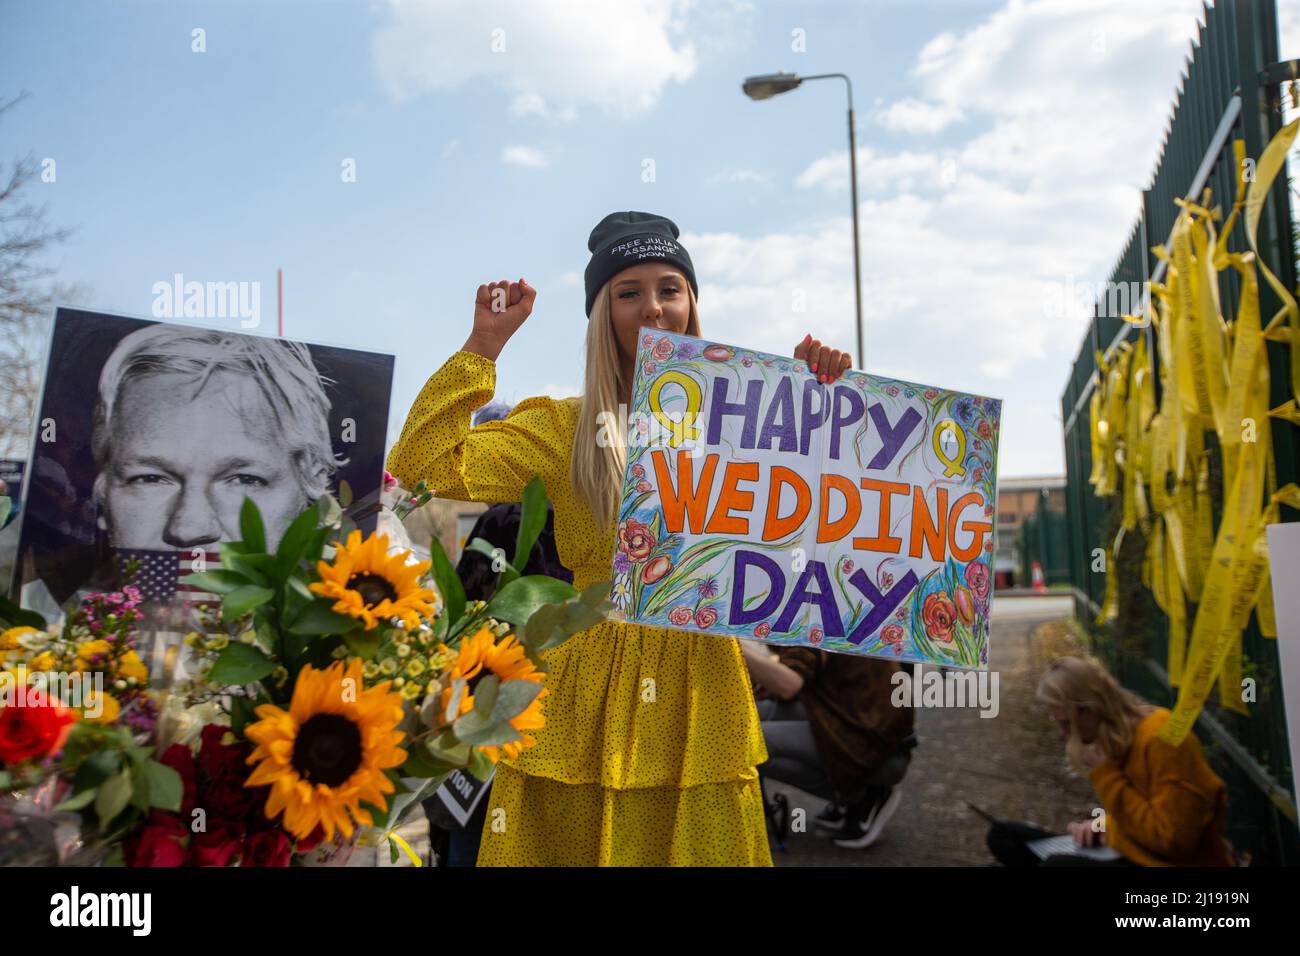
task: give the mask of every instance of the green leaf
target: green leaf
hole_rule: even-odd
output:
[[[61,803],[54,808],[56,812],[67,812],[78,811],[89,805],[96,798],[96,790],[93,788],[89,788],[74,795]]]
[[[542,683],[530,680],[509,680],[500,685],[495,697],[491,713],[493,719],[507,721],[519,715],[533,702],[542,689]]]
[[[217,569],[210,571],[192,573],[181,578],[179,583],[194,586],[204,590],[219,594],[228,594],[251,583],[245,575],[237,571],[225,569]]]
[[[243,696],[234,695],[230,696],[231,715],[231,729],[239,735],[246,725],[256,720],[255,708],[261,703],[266,703],[270,701]]]
[[[124,810],[130,801],[133,789],[129,769],[123,768],[99,786],[94,802],[96,814],[99,820],[101,832],[106,831],[113,819]]]
[[[229,593],[222,601],[222,619],[228,625],[247,612],[266,603],[273,598],[275,593],[272,589],[256,585],[244,585]]]
[[[466,770],[481,782],[485,782],[490,778],[495,766],[482,750],[476,748],[472,750],[469,764]]]
[[[577,594],[574,588],[566,582],[546,575],[527,575],[511,581],[500,588],[488,603],[485,612],[488,616],[517,625],[523,625],[541,605],[567,600]]]
[[[275,573],[277,581],[283,581],[289,578],[291,573],[297,566],[311,542],[317,528],[318,512],[316,508],[308,508],[291,523],[280,540],[275,557]]]
[[[211,681],[221,685],[244,685],[260,680],[273,672],[276,664],[256,648],[250,645],[234,642],[223,649],[215,662],[209,674]]]
[[[290,575],[287,581],[288,589],[297,595],[309,601],[316,601],[319,596],[310,590],[307,583],[295,575]]]
[[[116,750],[103,750],[89,754],[80,765],[74,778],[73,791],[78,792],[87,789],[93,790],[120,770],[122,762],[122,754]]]
[[[399,857],[399,850],[397,842],[392,835],[389,835],[388,840],[390,854],[390,864],[397,864]]]
[[[369,631],[357,628],[343,635],[343,640],[357,657],[367,661],[373,659],[381,646],[381,635],[379,627]]]
[[[180,810],[183,793],[183,782],[177,770],[150,758],[145,764],[148,784],[148,802],[150,806],[176,812]]]
[[[263,554],[233,554],[224,559],[227,567],[244,575],[251,583],[263,586],[271,586],[276,573],[276,560],[274,556]]]
[[[491,716],[496,702],[500,680],[494,675],[489,675],[480,678],[474,690],[474,701],[473,710],[481,713],[486,716]]]
[[[242,542],[246,547],[249,553],[264,553],[267,547],[265,529],[260,511],[251,498],[246,496],[241,507],[239,520]]]
[[[445,775],[456,769],[459,769],[460,765],[436,758],[429,751],[424,742],[420,741],[407,748],[408,757],[402,767],[402,775],[408,777],[415,777],[429,779]]]
[[[454,678],[450,688],[450,693],[443,717],[444,722],[453,721],[458,715],[461,699],[466,691],[467,681],[463,678]]]
[[[474,551],[482,554],[495,564],[499,561],[503,567],[500,573],[515,571],[514,577],[519,576],[518,569],[507,560],[503,550],[492,545],[484,539],[475,537],[466,547],[466,551]]]
[[[525,487],[521,499],[522,504],[520,525],[518,531],[511,569],[504,572],[502,580],[503,585],[519,576],[519,572],[513,570],[525,568],[537,539],[545,526],[547,513],[547,495],[545,486],[540,476],[535,475]]]
[[[34,611],[22,608],[6,596],[0,595],[0,623],[4,623],[6,627],[19,626],[28,626],[43,630],[47,627],[43,616]]]
[[[430,542],[430,554],[435,582],[444,604],[444,614],[453,622],[458,621],[464,612],[466,601],[463,585],[442,548],[438,539],[435,535]]]
[[[313,603],[305,606],[288,627],[289,632],[306,635],[345,634],[355,628],[359,622],[350,616],[337,613],[331,609],[335,601],[331,599],[320,600],[313,595]]]
[[[337,500],[331,495],[327,494],[318,499],[317,504],[321,523],[327,528],[332,529],[337,527],[342,517],[342,508]]]
[[[506,743],[515,742],[521,739],[521,734],[507,722],[495,720],[476,711],[471,711],[457,719],[453,725],[456,736],[461,741],[477,747],[486,746],[499,746]]]
[[[471,749],[470,745],[459,740],[450,728],[426,744],[430,757],[435,760],[458,767],[464,767],[470,759]]]

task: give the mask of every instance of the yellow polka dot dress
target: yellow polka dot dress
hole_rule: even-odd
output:
[[[737,640],[608,621],[578,634],[542,655],[548,666],[545,727],[535,733],[536,746],[498,764],[478,859],[479,865],[771,865],[756,769],[767,757],[745,666]],[[409,488],[423,478],[439,497],[488,502],[518,501],[532,475],[541,475],[554,508],[557,551],[580,588],[611,575],[615,532],[600,532],[590,509],[574,494],[568,471],[579,408],[578,399],[527,398],[506,419],[470,428],[471,412],[491,399],[495,385],[495,362],[460,350],[432,375],[412,406],[399,441],[388,455],[387,469]]]

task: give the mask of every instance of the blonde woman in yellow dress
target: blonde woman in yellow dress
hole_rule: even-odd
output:
[[[478,859],[479,865],[771,865],[756,767],[767,759],[751,687],[738,643],[732,638],[606,621],[546,652],[546,726],[535,732],[536,746],[498,763]],[[630,403],[635,358],[642,329],[700,335],[695,269],[671,220],[644,212],[622,212],[606,216],[591,233],[586,281],[587,336],[584,394],[572,399],[530,398],[520,402],[506,419],[471,427],[471,413],[494,396],[496,357],[531,312],[537,291],[522,279],[479,285],[469,339],[428,381],[412,406],[399,441],[388,456],[388,470],[409,488],[423,478],[439,497],[488,502],[517,501],[534,473],[541,476],[554,507],[556,546],[578,589],[610,576],[626,454],[620,427],[601,428],[601,416]],[[794,350],[823,381],[833,381],[851,364],[848,354],[824,347],[809,334]]]

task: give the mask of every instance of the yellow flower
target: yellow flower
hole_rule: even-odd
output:
[[[46,651],[39,654],[30,661],[30,669],[37,672],[44,671],[52,671],[57,669],[57,661],[54,655],[50,651]]]
[[[419,677],[426,669],[426,663],[421,659],[417,657],[410,660],[405,668],[405,673],[411,677]]]
[[[107,693],[97,694],[92,691],[83,698],[82,711],[83,718],[99,724],[112,724],[117,720],[120,714],[120,704],[114,696]],[[99,716],[93,717],[89,713],[99,711]]]
[[[96,639],[87,642],[79,646],[78,651],[78,657],[89,662],[95,655],[107,655],[111,650],[111,646],[108,641],[101,639]]]
[[[147,668],[134,650],[129,650],[121,659],[118,664],[118,674],[125,678],[133,678],[140,682],[148,681],[149,673]]]
[[[245,736],[257,745],[247,762],[257,765],[245,783],[246,787],[271,786],[264,813],[271,819],[284,812],[283,827],[295,837],[304,838],[322,826],[327,841],[333,839],[336,830],[351,838],[355,823],[371,825],[372,815],[360,805],[364,802],[382,808],[394,787],[383,771],[400,766],[408,754],[397,746],[405,735],[396,729],[404,715],[401,695],[390,692],[388,683],[363,690],[361,662],[355,658],[319,671],[307,664],[298,675],[289,711],[267,703],[255,709],[260,720],[245,729]]]
[[[423,688],[417,683],[411,682],[404,685],[400,692],[402,697],[407,700],[414,700],[422,694]]]
[[[321,580],[308,585],[313,592],[335,600],[333,610],[337,613],[349,615],[363,622],[366,630],[373,629],[381,619],[400,618],[408,628],[419,626],[421,614],[431,617],[436,613],[430,603],[434,596],[432,591],[419,585],[419,577],[429,569],[429,561],[408,566],[405,553],[389,555],[387,535],[373,534],[363,542],[360,531],[354,529],[345,545],[339,545],[333,565],[320,561],[316,567]]]
[[[485,627],[461,642],[458,656],[444,680],[446,689],[442,693],[439,709],[440,720],[444,718],[453,693],[453,682],[460,677],[468,682],[459,702],[458,715],[468,713],[473,707],[473,690],[478,678],[492,672],[503,683],[509,680],[528,680],[542,684],[545,676],[526,656],[523,648],[513,636],[507,636],[498,645],[490,629]],[[502,752],[506,758],[513,758],[524,749],[534,745],[535,739],[524,731],[541,729],[545,723],[542,711],[542,700],[549,692],[543,687],[524,711],[509,720],[509,724],[521,734],[521,739],[498,746],[482,746],[481,750],[494,764]]]
[[[27,634],[37,634],[42,633],[36,628],[24,626],[10,628],[0,633],[0,651],[5,651],[16,650],[21,646],[18,639],[21,636]]]

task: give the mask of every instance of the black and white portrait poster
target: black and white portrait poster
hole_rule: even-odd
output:
[[[272,551],[289,522],[319,496],[349,485],[359,525],[370,531],[382,483],[384,450],[394,360],[393,356],[262,336],[60,308],[56,314],[28,475],[15,585],[24,606],[49,611],[85,591],[119,586],[129,558],[138,564],[136,583],[151,601],[167,604],[177,595],[178,580],[201,562],[216,563],[221,542],[240,539],[238,514],[246,495],[259,505]]]

